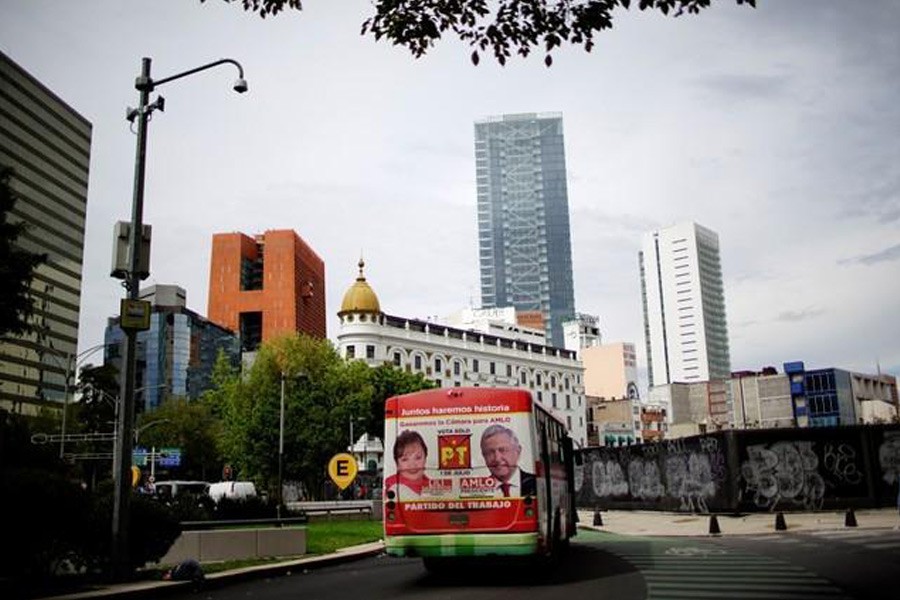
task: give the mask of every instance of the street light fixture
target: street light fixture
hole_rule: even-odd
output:
[[[60,442],[60,453],[59,455],[61,459],[65,457],[65,448],[67,425],[68,399],[73,389],[73,381],[77,374],[77,369],[86,359],[99,350],[117,344],[118,342],[95,345],[79,353],[74,355],[70,352],[63,353],[57,350],[51,345],[47,348],[51,351],[50,356],[55,358],[57,356],[65,358],[65,365],[57,362],[58,366],[63,367],[66,372],[65,377],[63,406],[61,423]]]
[[[151,114],[156,109],[163,110],[164,101],[161,97],[151,104],[149,100],[150,93],[163,84],[227,63],[236,66],[240,75],[233,87],[236,92],[243,93],[248,89],[241,65],[233,59],[225,58],[157,80],[151,78],[151,58],[143,57],[141,73],[135,80],[135,87],[139,92],[139,106],[135,109],[128,109],[126,117],[131,122],[137,121],[137,134],[133,189],[132,214],[128,238],[128,270],[122,274],[128,297],[122,302],[123,313],[119,323],[126,335],[126,344],[124,357],[125,371],[123,375],[121,389],[121,409],[118,416],[115,454],[118,458],[116,482],[114,496],[112,526],[112,562],[114,573],[118,578],[128,573],[128,527],[131,491],[127,485],[132,447],[132,436],[127,434],[132,428],[134,417],[134,397],[136,365],[136,344],[137,332],[146,326],[125,327],[126,310],[130,318],[132,308],[139,307],[139,280],[149,276],[149,265],[142,264],[143,210],[148,121]]]

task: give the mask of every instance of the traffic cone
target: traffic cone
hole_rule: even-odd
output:
[[[857,527],[857,522],[854,511],[851,507],[846,511],[845,520],[845,527]]]
[[[782,512],[778,512],[776,515],[775,524],[775,531],[785,531],[787,528],[784,516]]]
[[[720,527],[716,515],[711,515],[709,525],[709,535],[716,535],[721,534]]]
[[[596,526],[603,526],[603,523],[601,513],[599,509],[595,509],[593,521],[593,525]]]

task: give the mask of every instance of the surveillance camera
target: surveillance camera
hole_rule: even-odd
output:
[[[236,92],[240,93],[244,93],[248,91],[248,86],[246,80],[240,78],[235,81],[233,88]]]

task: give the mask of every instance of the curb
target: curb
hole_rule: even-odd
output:
[[[213,573],[206,577],[200,589],[205,590],[217,589],[231,584],[255,579],[280,576],[353,561],[383,553],[384,549],[383,540],[363,545],[340,549],[327,555],[296,559]],[[41,600],[79,600],[91,598],[124,599],[157,598],[194,589],[194,583],[189,581],[172,581],[154,580],[150,581],[116,584],[88,591],[42,598]]]

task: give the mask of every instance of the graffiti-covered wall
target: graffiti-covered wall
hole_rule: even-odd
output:
[[[663,510],[691,512],[735,512],[777,510],[810,510],[854,507],[893,506],[896,502],[900,480],[900,425],[803,429],[739,430],[618,448],[593,448],[579,451],[580,464],[576,465],[576,485],[579,507]]]

